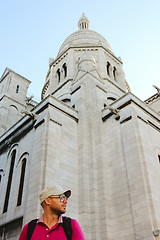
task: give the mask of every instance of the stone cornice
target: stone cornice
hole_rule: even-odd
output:
[[[90,50],[98,48],[102,48],[103,49],[110,55],[116,59],[119,63],[123,64],[121,60],[114,55],[111,51],[108,50],[110,49],[106,49],[103,45],[98,45],[94,46],[90,45],[91,46],[78,47],[74,46],[76,47],[72,46],[68,47],[62,54],[57,56],[57,57],[53,63],[52,65],[55,65],[58,60],[58,62],[62,60],[60,59],[63,59],[63,55],[66,56],[66,53],[71,49],[85,49]]]
[[[112,107],[114,109],[120,110],[127,106],[128,105],[132,103],[133,103],[139,107],[142,110],[148,114],[152,117],[157,121],[160,122],[160,115],[148,106],[134,95],[133,94],[129,92],[121,97],[112,104],[109,106]],[[109,117],[114,114],[111,110],[107,109],[103,109],[102,112],[102,120],[104,121]]]
[[[160,100],[160,95],[157,93],[155,94],[149,98],[144,101],[146,104],[149,104],[155,101],[156,99],[157,101],[159,97]]]
[[[38,122],[43,122],[43,119],[40,118],[40,121],[38,115],[43,111],[50,106],[54,108],[73,119],[74,121],[78,122],[78,111],[67,105],[61,101],[50,95],[45,99],[33,109],[33,111],[27,114],[22,118],[7,131],[0,137],[0,150],[1,150],[6,147],[11,143],[22,136],[26,134],[26,132],[30,131],[34,126],[37,127],[37,125],[40,123]]]

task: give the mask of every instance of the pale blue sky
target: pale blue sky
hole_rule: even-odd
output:
[[[146,0],[85,0],[78,1],[74,0],[61,0],[57,1],[53,0],[8,0],[4,1],[0,0],[0,76],[2,75],[6,67],[11,69],[30,80],[31,82],[28,93],[34,95],[36,100],[40,100],[41,91],[43,86],[48,69],[48,61],[50,57],[55,58],[62,43],[69,35],[78,30],[77,22],[84,12],[90,21],[91,26],[90,29],[95,31],[102,35],[108,41],[117,57],[121,56],[123,63],[123,68],[128,82],[131,88],[132,93],[142,100],[144,100],[157,92],[152,86],[153,85],[160,87],[160,63],[159,59],[160,53],[160,0],[154,0],[150,1]]]

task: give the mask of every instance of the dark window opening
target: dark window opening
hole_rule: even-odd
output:
[[[75,104],[71,107],[75,109]]]
[[[1,184],[2,176],[2,175],[0,175],[0,182]]]
[[[63,65],[64,75],[64,79],[67,75],[67,67],[65,62]]]
[[[66,99],[62,99],[63,102],[66,103],[70,103],[71,101],[71,99],[67,98]]]
[[[117,68],[113,67],[113,75],[115,81],[116,79],[116,69]]]
[[[13,172],[14,168],[16,154],[16,150],[15,149],[12,153],[11,159],[11,163],[10,168],[8,181],[6,193],[5,200],[4,204],[3,213],[7,212],[9,200],[10,192],[12,181]]]
[[[111,63],[107,62],[107,75],[110,76],[110,64]]]
[[[26,164],[26,159],[23,159],[22,163],[21,172],[20,180],[19,189],[17,202],[17,206],[20,206],[22,202],[23,189],[24,185],[25,174]]]
[[[158,155],[159,162],[160,164],[160,155]]]
[[[19,85],[17,85],[16,89],[16,93],[20,92],[19,91]]]
[[[60,82],[60,69],[58,69],[57,72],[58,82]]]
[[[109,100],[115,101],[117,99],[113,97],[107,97],[108,101]]]

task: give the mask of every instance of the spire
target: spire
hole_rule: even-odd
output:
[[[88,19],[85,15],[84,13],[83,13],[81,18],[79,19],[78,24],[79,30],[88,29],[90,28],[90,23]]]

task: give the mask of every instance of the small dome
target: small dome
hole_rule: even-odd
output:
[[[68,49],[68,48],[73,47],[95,47],[102,46],[113,53],[111,46],[109,44],[105,38],[96,32],[91,30],[89,30],[90,23],[88,19],[88,17],[87,19],[83,13],[83,15],[78,22],[79,30],[80,31],[75,32],[68,37],[61,46],[59,51],[58,56],[60,55]]]

